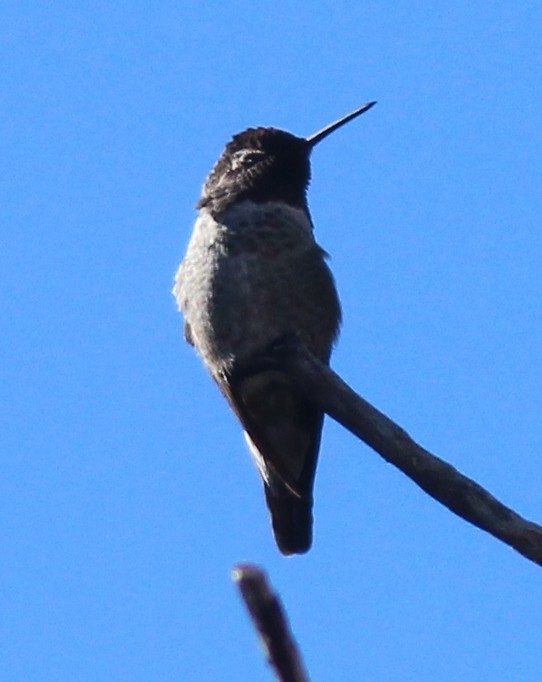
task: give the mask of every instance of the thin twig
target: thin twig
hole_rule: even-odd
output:
[[[450,465],[419,446],[404,430],[358,395],[332,370],[312,356],[305,347],[294,339],[288,339],[274,345],[270,350],[271,357],[287,371],[297,390],[319,408],[341,424],[409,477],[427,493],[459,516],[504,542],[535,563],[542,565],[542,527],[523,518],[500,502],[477,483],[463,475]]]
[[[303,666],[300,654],[288,624],[286,615],[278,597],[273,591],[264,572],[254,565],[238,565],[233,572],[233,579],[237,584],[255,626],[260,636],[268,662],[274,668],[278,682],[308,682],[308,678]]]

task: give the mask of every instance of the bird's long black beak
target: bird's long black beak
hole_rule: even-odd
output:
[[[368,103],[357,109],[340,119],[328,125],[316,133],[306,138],[306,141],[309,145],[312,148],[321,141],[333,132],[355,118],[366,112],[376,104],[376,100]]]

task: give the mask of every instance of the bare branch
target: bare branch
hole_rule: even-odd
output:
[[[264,572],[254,565],[239,565],[234,570],[232,576],[238,587],[260,637],[269,663],[274,668],[278,682],[308,682],[297,646],[291,633],[285,613],[278,597],[273,591]]]
[[[312,356],[306,348],[294,339],[286,339],[270,348],[271,357],[285,369],[299,392],[381,455],[385,460],[398,468],[431,496],[459,516],[504,542],[535,563],[542,565],[542,527],[524,519],[499,501],[474,481],[463,475],[450,465],[427,451],[414,442],[404,430],[358,395],[332,370]]]

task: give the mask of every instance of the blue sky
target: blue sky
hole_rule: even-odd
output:
[[[307,556],[285,560],[274,547],[260,484],[235,419],[181,335],[181,321],[169,292],[188,239],[202,182],[230,136],[251,125],[274,125],[304,136],[368,100],[377,99],[379,106],[328,139],[314,154],[310,203],[318,240],[329,253],[344,307],[344,326],[332,365],[360,393],[404,427],[416,440],[475,479],[524,516],[542,522],[541,459],[542,357],[541,271],[542,151],[541,41],[542,7],[539,3],[401,2],[265,2],[44,3],[4,2],[0,14],[2,107],[0,111],[2,208],[0,294],[1,423],[0,530],[1,679],[7,681],[271,680],[229,574],[236,563],[247,560],[264,565],[285,603],[313,680],[538,681],[542,667],[542,570],[441,507],[339,426],[326,422],[316,487],[315,546]]]

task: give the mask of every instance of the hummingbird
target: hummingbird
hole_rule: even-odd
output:
[[[306,195],[311,177],[310,156],[315,146],[345,124],[369,110],[377,102],[370,102],[306,138],[272,127],[249,128],[233,137],[208,175],[196,208],[199,213],[183,260],[176,274],[173,292],[185,320],[184,337],[194,347],[242,425],[248,446],[260,474],[277,546],[284,555],[307,553],[312,543],[313,490],[324,415],[296,391],[284,370],[270,359],[269,348],[280,339],[296,336],[318,360],[328,364],[341,322],[341,306],[325,251],[316,243]]]

